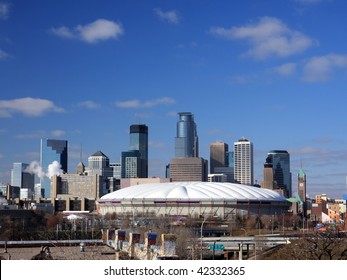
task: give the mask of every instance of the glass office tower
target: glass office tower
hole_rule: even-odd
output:
[[[179,117],[179,121],[177,123],[177,132],[175,140],[175,157],[199,157],[198,144],[198,140],[196,124],[194,121],[194,117],[192,113],[188,112],[182,112],[178,113]]]
[[[25,170],[28,168],[29,164],[25,163],[17,162],[18,163],[13,163],[13,168],[11,171],[11,186],[16,186],[22,188],[28,189],[32,191],[34,191],[35,179],[35,175]]]
[[[121,178],[144,178],[143,176],[141,177],[141,170],[145,170],[142,167],[143,163],[144,165],[144,160],[141,159],[140,151],[138,150],[133,150],[131,151],[125,151],[121,153]]]
[[[44,173],[47,174],[48,168],[49,165],[56,161],[61,165],[61,169],[66,174],[68,170],[68,143],[66,140],[44,139],[46,140],[41,139],[40,160],[40,164]],[[51,194],[51,179],[44,175],[40,180],[42,194],[44,198],[49,198]]]
[[[210,173],[217,173],[215,169],[219,167],[228,167],[229,162],[228,161],[229,152],[228,149],[228,144],[223,142],[215,142],[210,144]]]
[[[136,125],[135,124],[130,126],[130,146],[129,150],[131,151],[138,150],[140,153],[140,158],[142,163],[141,165],[141,169],[142,169],[137,176],[141,178],[147,178],[148,176],[148,128],[146,125],[142,124]]]
[[[268,153],[268,155],[271,160],[273,167],[274,177],[274,181],[278,182],[277,183],[277,188],[282,188],[286,191],[286,195],[287,197],[291,197],[292,193],[292,182],[290,168],[290,156],[288,152],[284,150],[273,150]]]

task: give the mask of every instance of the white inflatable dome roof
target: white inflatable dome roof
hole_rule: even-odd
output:
[[[101,197],[99,201],[110,201],[133,200],[191,200],[252,200],[275,201],[286,201],[286,198],[277,192],[267,189],[263,189],[246,185],[231,183],[203,182],[171,182],[169,183],[153,183],[136,185],[115,191]]]

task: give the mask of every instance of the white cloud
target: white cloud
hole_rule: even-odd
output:
[[[158,8],[153,9],[153,10],[157,16],[161,19],[166,21],[170,23],[177,24],[179,23],[179,18],[176,11],[173,11],[175,10],[165,12]]]
[[[67,38],[73,38],[77,36],[77,34],[73,34],[75,33],[68,28],[69,27],[61,26],[63,27],[55,28],[51,28],[52,33],[60,37]]]
[[[100,41],[105,41],[111,39],[118,39],[124,32],[122,25],[113,21],[108,20],[104,19],[98,19],[93,22],[85,25],[79,25],[72,29],[68,28],[69,27],[64,26],[57,28],[51,28],[51,32],[59,37],[73,39],[78,39],[88,43],[96,43]]]
[[[228,81],[232,84],[245,84],[253,82],[255,77],[254,76],[253,74],[247,75],[237,74],[230,77],[229,77]]]
[[[161,149],[166,147],[166,144],[162,142],[149,141],[148,145],[150,145],[148,146],[154,149]]]
[[[7,3],[0,2],[0,19],[3,19],[4,20],[8,18],[8,16],[10,9],[9,4]]]
[[[295,155],[327,155],[331,153],[329,152],[332,152],[325,148],[319,148],[310,146],[306,146],[306,147],[291,149],[289,149],[290,154]]]
[[[43,137],[48,134],[43,130],[36,130],[38,131],[34,131],[29,133],[25,133],[17,134],[15,137],[15,138],[20,139],[38,139]]]
[[[115,104],[117,107],[126,108],[137,108],[141,107],[141,104],[139,100],[137,99],[133,99],[135,100],[129,100],[120,102],[116,102]]]
[[[177,117],[178,112],[174,111],[171,111],[166,114],[166,115],[170,117]]]
[[[214,27],[210,28],[210,33],[223,38],[232,39],[244,40],[248,42],[251,48],[246,53],[246,55],[259,59],[264,59],[275,56],[278,57],[286,57],[303,52],[316,43],[312,39],[299,32],[289,28],[279,19],[271,17],[263,17],[256,23],[238,27],[233,27],[229,29],[221,27]]]
[[[59,107],[58,107],[51,101],[46,99],[34,98],[26,97],[28,98],[23,98],[8,100],[0,100],[0,117],[11,117],[15,113],[20,113],[27,116],[32,116],[37,117],[49,112],[62,112],[65,110]]]
[[[54,130],[50,133],[52,133],[52,136],[57,137],[61,137],[65,135],[67,133],[65,131],[61,130]]]
[[[318,56],[310,58],[305,64],[303,70],[304,74],[303,79],[309,82],[323,82],[329,80],[334,70],[338,68],[347,69],[347,55],[331,54],[323,56]]]
[[[79,102],[79,106],[84,107],[88,109],[95,109],[100,108],[100,104],[97,103],[93,101],[88,100],[80,103]]]
[[[121,102],[117,102],[114,104],[118,107],[125,108],[150,108],[159,105],[169,105],[177,103],[175,101],[175,100],[169,97],[162,97],[164,98],[155,99],[142,102],[141,101],[137,99],[129,100]]]
[[[295,73],[297,65],[295,64],[297,63],[285,63],[275,68],[275,72],[276,72],[281,75],[285,76],[289,76]]]
[[[325,0],[293,0],[293,1],[298,3],[301,4],[306,5],[310,5],[317,4],[324,1]]]
[[[4,51],[0,49],[0,61],[3,60],[7,59],[9,56],[9,54],[8,54]]]
[[[102,41],[110,39],[116,39],[121,35],[124,33],[123,29],[121,25],[112,21],[107,20],[103,19],[99,19],[87,25],[83,26],[81,26],[81,25],[77,27],[77,31],[80,32],[81,38],[85,41],[89,43],[94,43],[98,41]]]

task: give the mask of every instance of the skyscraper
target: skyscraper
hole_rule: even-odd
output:
[[[226,182],[234,182],[234,164],[233,153],[235,152],[229,152],[229,146],[227,143],[221,142],[215,142],[210,144],[210,170],[211,178],[218,178],[211,176],[213,175],[217,176],[217,174],[220,175],[225,175],[226,177]]]
[[[15,186],[19,187],[23,189],[28,189],[32,192],[34,192],[35,179],[35,175],[34,174],[27,171],[26,170],[29,165],[29,164],[18,162],[17,163],[13,163],[13,168],[11,171],[11,186]]]
[[[175,149],[175,158],[171,159],[170,163],[166,171],[167,176],[169,175],[172,181],[208,181],[208,161],[199,157],[198,138],[196,125],[193,114],[189,112],[178,113],[179,119],[176,126]]]
[[[276,182],[274,180],[274,174],[272,161],[271,157],[268,156],[264,165],[263,174],[263,180],[261,186],[263,188],[269,189],[273,190],[277,188]]]
[[[130,149],[128,150],[138,150],[140,153],[139,157],[142,161],[141,168],[140,173],[136,175],[141,178],[147,178],[148,176],[148,127],[144,124],[140,124],[138,125],[134,124],[130,126]]]
[[[215,168],[220,167],[228,167],[228,154],[229,156],[228,149],[228,144],[223,142],[215,142],[210,144],[210,173],[216,173]]]
[[[175,158],[171,159],[170,164],[170,177],[173,182],[180,181],[208,181],[208,163],[205,159],[197,157],[181,157],[179,158]]]
[[[88,175],[100,175],[102,178],[102,191],[103,195],[108,193],[110,189],[109,180],[110,177],[113,177],[113,169],[110,165],[109,159],[105,154],[100,151],[97,151],[97,152],[88,157],[88,166],[87,171]]]
[[[253,163],[253,143],[248,140],[243,138],[234,143],[234,173],[235,181],[242,184],[249,185],[253,185],[254,178]]]
[[[193,114],[189,112],[178,112],[179,117],[179,121],[177,123],[177,129],[175,141],[175,158],[184,157],[199,157],[198,141],[197,130]]]
[[[42,168],[43,172],[44,172],[48,175],[40,178],[41,189],[44,197],[49,198],[50,196],[51,184],[51,180],[48,173],[48,169],[49,165],[56,161],[60,164],[60,169],[66,174],[68,170],[68,143],[66,140],[44,139],[46,140],[41,139],[40,160],[40,164]],[[51,175],[56,175],[55,173]]]
[[[290,156],[288,152],[284,150],[273,150],[268,153],[268,157],[270,157],[273,166],[274,176],[274,181],[276,181],[278,189],[279,188],[284,190],[283,194],[287,197],[291,197],[292,193],[292,185],[291,187],[292,182],[290,168]]]
[[[145,161],[140,158],[141,157],[140,152],[139,150],[133,150],[129,151],[125,151],[121,153],[121,178],[144,178],[144,176],[141,176],[141,170],[145,170],[142,167],[142,163]]]

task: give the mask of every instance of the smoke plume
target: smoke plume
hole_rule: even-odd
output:
[[[58,161],[54,161],[50,164],[49,164],[47,172],[44,172],[42,168],[38,162],[36,161],[34,161],[29,164],[25,171],[36,175],[41,179],[42,179],[45,177],[51,178],[52,176],[56,175],[60,175],[64,173],[64,172],[61,168],[61,166]]]
[[[36,161],[34,161],[30,163],[28,167],[27,167],[25,171],[30,173],[33,174],[37,175],[40,179],[43,179],[45,177],[45,173],[43,172],[42,168],[38,162]]]
[[[64,173],[65,172],[61,169],[61,165],[56,161],[53,161],[48,167],[48,169],[46,175],[49,178],[53,177],[55,175],[60,175]]]

